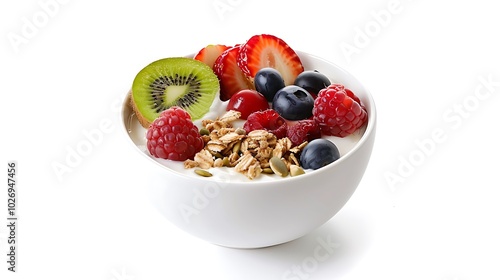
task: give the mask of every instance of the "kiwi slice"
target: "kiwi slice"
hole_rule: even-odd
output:
[[[146,128],[158,117],[161,112],[172,106],[179,106],[188,112],[193,120],[199,119],[208,112],[216,95],[219,91],[220,87],[218,79],[210,67],[200,61],[184,57],[172,57],[158,60],[153,62],[142,69],[136,76],[133,82],[132,89],[132,106],[142,126]]]

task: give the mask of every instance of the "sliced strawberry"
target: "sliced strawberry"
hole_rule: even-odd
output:
[[[218,44],[214,45],[208,45],[199,51],[194,57],[194,59],[198,60],[203,62],[212,68],[216,59],[226,50],[230,48],[229,46]]]
[[[220,83],[220,99],[223,101],[229,100],[231,96],[237,92],[243,89],[254,89],[253,83],[250,81],[237,65],[236,60],[239,52],[240,46],[232,47],[223,52],[216,60],[213,65],[213,69],[215,73],[219,79]]]
[[[238,65],[245,74],[252,79],[260,69],[267,67],[271,67],[279,71],[286,85],[291,85],[299,74],[304,71],[304,68],[299,57],[292,48],[281,39],[275,36],[266,34],[252,36],[243,46],[242,44],[238,57]]]

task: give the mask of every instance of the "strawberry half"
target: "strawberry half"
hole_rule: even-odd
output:
[[[233,94],[238,92],[243,89],[254,89],[253,83],[250,81],[238,66],[236,62],[240,47],[238,44],[238,46],[232,47],[223,52],[216,60],[213,66],[213,70],[219,79],[220,85],[220,99],[223,101],[229,100]]]
[[[194,59],[198,60],[205,63],[206,64],[210,67],[213,68],[214,63],[217,58],[226,50],[230,48],[229,46],[218,44],[214,45],[208,45],[199,51],[194,57]]]
[[[238,55],[238,66],[240,67],[244,74],[253,79],[258,71],[265,67],[271,67],[279,71],[286,85],[291,85],[299,74],[304,71],[304,68],[299,57],[291,47],[281,39],[275,36],[266,34],[254,35],[242,46]]]

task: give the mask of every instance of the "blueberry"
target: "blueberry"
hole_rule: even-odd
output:
[[[284,81],[280,73],[274,68],[267,67],[259,70],[256,74],[254,78],[254,84],[257,91],[264,95],[269,102],[273,102],[272,101],[277,91],[284,87],[285,87]]]
[[[303,88],[310,92],[313,96],[317,95],[320,90],[330,85],[331,83],[327,76],[321,73],[316,70],[308,70],[304,71],[297,76],[294,82],[294,84]]]
[[[318,169],[331,163],[335,161],[340,158],[340,154],[338,149],[334,143],[330,141],[325,139],[320,138],[313,140],[306,145],[302,151],[300,157],[300,162],[301,166],[305,169]]]
[[[312,111],[314,104],[314,99],[309,92],[302,88],[294,85],[289,85],[279,90],[274,97],[272,104],[272,108],[280,114],[284,118],[290,120],[299,120],[306,119],[312,116]]]

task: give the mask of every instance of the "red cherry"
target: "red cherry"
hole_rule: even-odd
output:
[[[227,111],[231,110],[235,110],[241,112],[241,119],[246,119],[250,114],[254,112],[261,111],[269,109],[269,104],[265,96],[258,92],[254,90],[247,89],[243,89],[231,96],[226,109]]]

